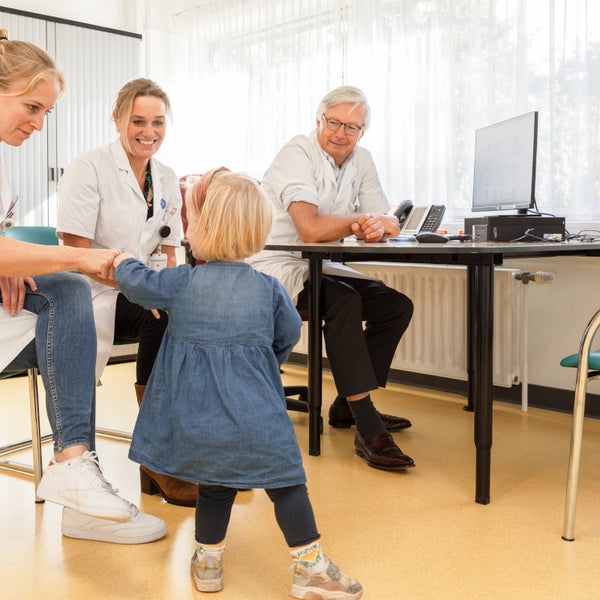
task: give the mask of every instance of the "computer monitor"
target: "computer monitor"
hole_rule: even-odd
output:
[[[519,214],[526,214],[529,209],[536,209],[535,193],[538,112],[534,111],[476,130],[472,211],[500,211],[517,210]]]

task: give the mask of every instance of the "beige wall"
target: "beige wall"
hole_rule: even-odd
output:
[[[75,0],[3,0],[1,4],[6,7],[85,23],[110,28],[141,33],[137,19],[140,10],[144,5],[144,1],[132,0],[102,0],[102,2],[94,2]]]

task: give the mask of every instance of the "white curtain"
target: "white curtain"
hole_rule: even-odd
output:
[[[326,92],[341,84],[357,85],[368,94],[372,111],[372,125],[361,142],[372,151],[392,206],[404,199],[447,204],[447,218],[459,221],[471,210],[475,129],[533,110],[539,111],[537,200],[540,211],[587,221],[600,218],[600,1],[591,0],[204,0],[176,15],[175,63],[167,86],[175,106],[169,161],[182,175],[222,165],[260,177],[282,144],[297,133],[308,133],[314,126],[317,103]]]

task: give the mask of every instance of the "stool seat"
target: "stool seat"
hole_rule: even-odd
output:
[[[588,369],[595,370],[600,370],[600,351],[594,351],[589,353],[588,358]],[[573,354],[563,358],[560,362],[560,365],[564,367],[572,367],[577,368],[579,364],[579,354]]]

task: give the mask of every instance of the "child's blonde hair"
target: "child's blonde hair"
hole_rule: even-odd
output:
[[[204,174],[186,193],[185,203],[189,222],[187,237],[195,257],[209,261],[243,259],[256,253],[263,248],[273,222],[273,209],[270,202],[262,191],[257,181],[242,173],[233,173],[222,167]]]

